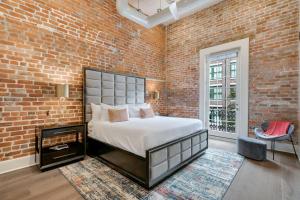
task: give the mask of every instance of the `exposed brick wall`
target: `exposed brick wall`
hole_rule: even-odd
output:
[[[167,82],[148,80],[147,85],[148,91],[159,90],[161,98],[157,101],[147,98],[155,110],[163,114],[187,117],[198,117],[199,79],[199,50],[205,48],[248,37],[250,38],[250,94],[249,111],[250,127],[266,119],[286,119],[296,122],[298,110],[298,82],[299,76],[297,43],[298,39],[298,9],[296,0],[265,0],[259,1],[227,0],[215,6],[183,19],[167,27],[167,31],[160,27],[147,30],[119,16],[115,9],[115,1],[109,0],[4,0],[0,1],[0,161],[28,155],[33,153],[35,126],[46,123],[54,123],[58,121],[77,122],[82,120],[82,67],[90,67],[106,71],[149,77]],[[70,97],[63,104],[66,109],[63,116],[60,112],[59,100],[54,96],[56,83],[68,83],[70,87]]]
[[[278,119],[289,120],[297,124],[297,113],[299,112],[298,95],[298,81],[299,77],[298,56],[298,0],[259,0],[261,1],[251,0],[247,1],[241,0],[226,0],[217,5],[199,12],[183,19],[167,27],[166,66],[166,76],[168,95],[168,111],[171,115],[189,117],[198,117],[199,81],[199,51],[205,48],[249,37],[250,41],[249,92],[249,125],[254,126],[259,124],[264,120]]]
[[[298,31],[300,34],[300,1],[298,1]],[[299,38],[298,45],[298,53],[299,51],[298,59],[299,75],[300,76],[300,40]],[[298,104],[300,108],[300,77],[298,79]],[[298,136],[298,155],[300,154],[300,150],[299,146],[300,142],[300,136]],[[298,124],[300,124],[300,109],[298,112]]]
[[[73,122],[78,122],[82,120],[82,67],[89,67],[111,72],[115,72],[159,79],[164,79],[164,60],[165,32],[163,28],[159,27],[149,30],[143,28],[117,14],[114,1],[110,0],[2,0],[0,4],[0,143],[0,160],[5,160],[33,154],[34,138],[34,130],[35,126],[46,123],[54,123],[58,121]],[[63,104],[66,108],[64,114],[60,114],[59,100],[55,96],[55,87],[56,83],[66,83],[70,85],[70,97]],[[159,104],[154,106],[157,111],[165,108]],[[50,111],[48,116],[46,111]]]
[[[166,84],[164,80],[148,80],[147,83],[147,102],[151,104],[155,112],[157,112],[162,115],[167,115],[167,97]],[[161,97],[157,100],[153,99],[153,97],[152,96],[154,91],[158,91],[160,96]]]

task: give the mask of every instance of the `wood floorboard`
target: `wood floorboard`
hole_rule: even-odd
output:
[[[268,160],[263,162],[246,159],[230,187],[224,197],[224,200],[287,200],[300,200],[300,162],[291,154],[281,153],[277,152],[275,155],[275,159],[273,162],[271,152],[268,152]],[[236,144],[228,142],[214,140],[210,140],[209,147],[224,149],[228,151],[236,152],[237,149]]]
[[[224,200],[300,200],[300,165],[293,155],[281,153],[276,153],[275,157],[275,161],[271,160],[262,162],[254,161],[246,159],[224,197]],[[41,173],[35,166],[0,175],[0,200],[37,200],[41,199],[54,200],[64,200],[73,199],[71,200],[83,199],[79,194],[57,169]],[[213,148],[217,148],[229,151],[236,152],[236,145],[233,143],[215,140],[209,140],[209,146]],[[268,158],[272,159],[270,152]]]
[[[28,199],[33,200],[38,199],[57,200],[78,199],[82,199],[81,195],[79,194],[57,169],[41,173],[36,167],[30,167],[28,168],[9,173],[0,175],[0,200],[6,200]]]

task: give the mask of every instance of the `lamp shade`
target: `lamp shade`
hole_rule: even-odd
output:
[[[60,84],[56,85],[56,97],[63,97],[68,98],[69,96],[69,85],[65,84]]]

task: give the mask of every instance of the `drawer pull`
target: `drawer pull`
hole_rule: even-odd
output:
[[[78,130],[73,129],[71,130],[64,131],[56,132],[52,133],[55,135],[60,134],[71,133],[76,131]]]
[[[53,157],[54,161],[56,159],[58,159],[70,156],[76,155],[76,153],[71,153],[67,154],[60,156]]]

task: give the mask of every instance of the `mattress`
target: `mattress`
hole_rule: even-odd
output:
[[[153,148],[166,143],[188,135],[196,132],[204,128],[201,120],[185,118],[167,117],[155,116],[157,117],[144,119],[138,118],[130,118],[129,121],[123,122],[116,122],[112,123],[107,121],[93,121],[93,120],[88,123],[88,136],[94,139],[101,141],[119,148],[133,153],[142,157],[146,157],[146,150]]]

